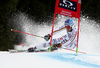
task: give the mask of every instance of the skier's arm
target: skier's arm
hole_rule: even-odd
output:
[[[65,28],[65,26],[62,26],[57,29],[53,31],[53,35],[54,35],[59,32],[63,31]],[[51,36],[51,33],[46,35],[45,34],[44,38],[47,42],[50,38]]]
[[[53,35],[54,35],[64,30],[65,29],[66,29],[64,25],[62,26],[57,29],[53,31]],[[51,36],[51,33],[50,34]]]

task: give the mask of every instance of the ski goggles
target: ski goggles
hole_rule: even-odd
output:
[[[68,26],[69,26],[69,23],[66,23],[63,25]]]

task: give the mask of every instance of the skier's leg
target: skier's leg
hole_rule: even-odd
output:
[[[50,41],[46,42],[36,46],[36,49],[40,49],[45,48],[50,46]],[[55,44],[59,44],[60,43],[60,39],[58,38],[54,39],[53,38],[51,46],[53,46]]]
[[[49,45],[50,42],[46,42],[41,44],[40,44],[36,46],[36,49],[40,50],[41,49],[48,47],[49,47],[50,43]]]
[[[62,44],[62,47],[66,48],[65,47],[64,45],[68,45],[69,46],[66,46],[67,49],[73,49],[77,46],[76,45],[75,43],[69,44],[71,45],[66,44],[66,42],[63,46]]]

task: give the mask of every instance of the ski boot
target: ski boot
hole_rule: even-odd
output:
[[[28,52],[34,52],[36,48],[37,47],[32,47],[28,49]]]
[[[51,47],[51,51],[58,50],[58,48],[56,47]]]

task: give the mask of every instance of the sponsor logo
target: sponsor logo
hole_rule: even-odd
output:
[[[63,40],[62,36],[60,39],[61,40]]]
[[[69,6],[73,6],[73,3],[69,1],[65,0],[63,0],[63,3]]]
[[[74,33],[73,35],[75,35]]]
[[[73,11],[75,11],[76,13],[77,9],[77,2],[72,1],[68,0],[60,0],[59,2],[59,6],[57,7],[59,7]]]
[[[64,11],[62,10],[60,14],[67,16],[72,16],[71,13],[71,12]]]

